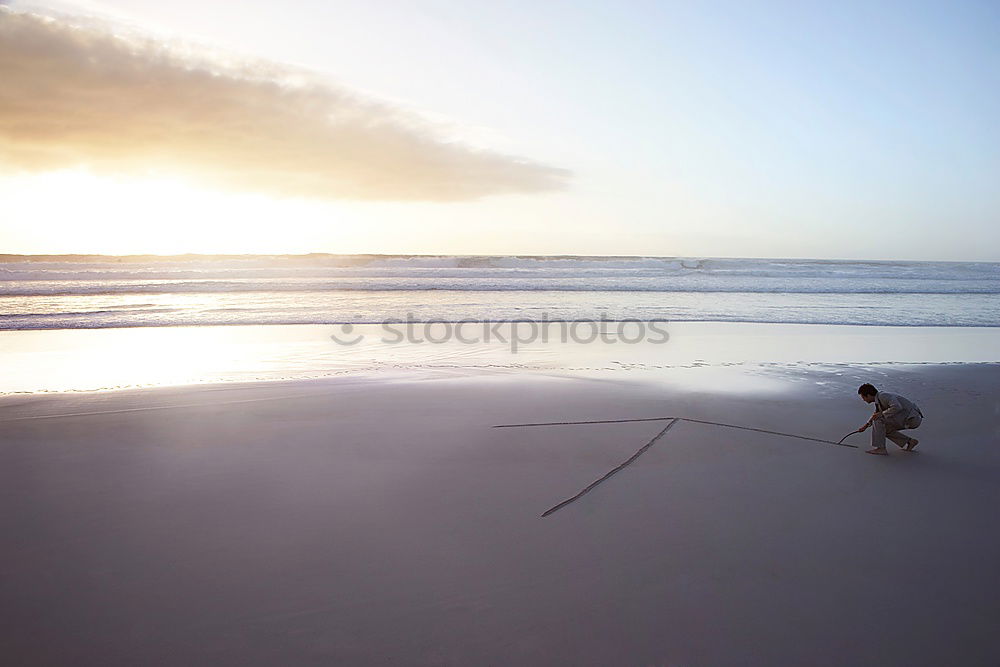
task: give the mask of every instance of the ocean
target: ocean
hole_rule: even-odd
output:
[[[471,320],[654,320],[672,322],[740,322],[898,326],[1000,327],[1000,263],[681,258],[649,257],[388,256],[311,254],[299,255],[205,257],[3,256],[0,262],[0,330],[76,329],[273,324],[374,324],[393,319],[444,322]]]

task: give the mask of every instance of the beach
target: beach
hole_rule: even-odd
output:
[[[385,3],[0,0],[0,667],[510,667],[1000,667],[1000,189],[999,3]]]
[[[1,654],[12,664],[187,665],[723,665],[996,665],[1000,545],[993,515],[1000,499],[1000,328],[1000,264],[645,258],[335,256],[230,258],[43,258],[5,263],[0,298],[0,483],[3,493]],[[872,415],[856,391],[865,381],[914,400],[925,414],[916,451],[868,456],[869,433],[849,435]]]
[[[767,372],[770,391],[744,390],[705,367],[684,371],[712,373],[711,383],[666,383],[641,375],[578,375],[528,372],[378,375],[148,388],[140,390],[12,394],[0,398],[0,473],[3,479],[3,654],[11,664],[385,664],[432,665],[492,664],[693,665],[996,664],[1000,544],[994,516],[1000,497],[998,364],[882,365],[876,384],[916,399],[926,414],[916,454],[891,447],[889,458],[864,455],[868,433],[832,444],[871,415],[855,392],[873,369],[847,363],[828,368],[791,364]],[[812,440],[688,421],[708,421],[804,436]],[[541,515],[635,457],[573,502]],[[495,428],[499,425],[576,421],[615,422]]]

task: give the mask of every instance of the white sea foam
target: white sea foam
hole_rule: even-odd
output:
[[[589,319],[605,314],[620,318],[688,320],[966,326],[1000,326],[1000,263],[980,263],[623,257],[311,256],[272,256],[149,258],[82,257],[0,262],[0,329],[283,323],[374,322],[419,311],[424,318],[445,320],[532,317],[543,313],[565,319]]]

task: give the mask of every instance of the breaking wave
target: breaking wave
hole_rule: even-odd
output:
[[[866,324],[1000,326],[1000,263],[920,262],[641,257],[405,256],[312,254],[261,256],[0,256],[0,329],[310,322],[373,322],[417,308],[429,318],[487,318],[499,313],[556,312],[569,319],[586,319],[605,310],[620,318],[699,319],[705,320]]]

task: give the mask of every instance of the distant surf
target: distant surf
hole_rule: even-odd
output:
[[[1000,326],[1000,263],[650,257],[313,255],[201,256],[0,255],[0,329],[37,329],[238,324],[369,323],[411,316],[424,320],[503,319],[630,319],[927,326]]]

